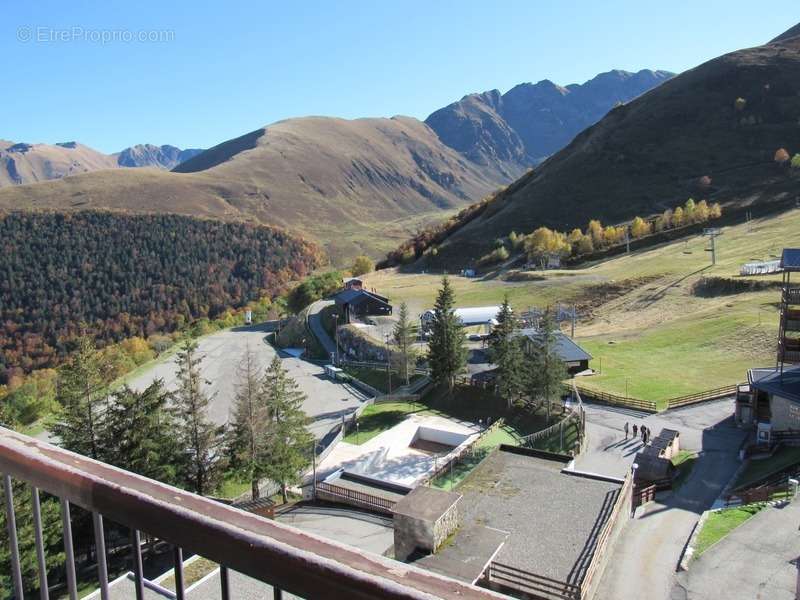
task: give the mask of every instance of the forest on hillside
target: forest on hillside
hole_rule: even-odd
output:
[[[70,214],[48,213],[11,213],[0,216],[0,385],[14,374],[57,365],[81,334],[90,335],[101,346],[135,336],[146,337],[157,332],[171,332],[198,318],[214,318],[229,309],[239,307],[265,296],[273,297],[284,291],[289,282],[304,277],[323,261],[318,247],[276,228],[240,223],[226,223],[174,215],[128,215],[106,212],[85,211]]]

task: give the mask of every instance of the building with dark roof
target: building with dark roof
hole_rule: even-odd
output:
[[[366,290],[353,288],[348,288],[337,293],[333,298],[335,303],[341,314],[345,316],[346,321],[350,322],[355,319],[359,320],[369,316],[387,316],[392,314],[392,307],[387,298]]]
[[[556,334],[556,344],[555,351],[567,367],[568,370],[571,375],[589,369],[589,362],[593,357],[582,348],[571,338],[560,332]],[[541,334],[538,329],[532,328],[519,330],[519,335],[526,337],[524,345],[526,353],[532,353],[537,342]]]
[[[748,382],[737,387],[735,415],[736,422],[742,426],[756,426],[758,433],[758,443],[771,444],[776,433],[800,433],[800,282],[791,283],[792,273],[800,273],[800,249],[783,249],[780,265],[783,274],[782,283],[776,364],[771,368],[753,368],[748,371]]]

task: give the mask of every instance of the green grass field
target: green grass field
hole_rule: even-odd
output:
[[[711,267],[708,240],[699,235],[571,269],[541,273],[542,281],[504,281],[502,273],[480,278],[451,277],[458,306],[498,305],[507,292],[516,311],[558,303],[577,303],[581,316],[576,331],[576,340],[594,356],[591,366],[602,374],[582,379],[582,385],[617,394],[629,396],[662,403],[669,398],[745,381],[747,368],[772,364],[777,333],[777,290],[747,292],[725,296],[703,297],[692,295],[692,286],[703,277],[710,276],[739,279],[739,268],[745,262],[778,258],[784,247],[800,247],[800,209],[724,229],[717,241],[717,264]],[[441,274],[404,274],[392,269],[371,274],[366,282],[396,303],[406,301],[413,314],[431,307],[441,280]],[[779,281],[780,275],[754,277],[760,281]],[[617,287],[621,292],[609,295],[608,289]]]
[[[698,535],[697,542],[695,549],[695,557],[699,556],[727,535],[737,527],[745,522],[762,509],[764,505],[760,503],[716,511],[710,513]]]
[[[480,439],[465,459],[451,469],[432,481],[431,486],[441,489],[451,490],[457,487],[482,460],[501,444],[516,445],[518,441],[518,436],[515,430],[509,426],[504,425],[490,432]]]
[[[508,434],[501,443],[515,443],[519,437],[538,431],[547,426],[544,415],[541,411],[534,413],[519,409],[508,409],[504,403],[483,390],[470,386],[457,386],[452,399],[435,389],[428,393],[422,401],[417,403],[401,402],[391,402],[368,405],[358,419],[358,430],[352,430],[343,440],[347,442],[360,445],[384,431],[389,429],[413,413],[442,416],[476,423],[491,417],[493,421],[503,417],[506,424],[503,430]]]

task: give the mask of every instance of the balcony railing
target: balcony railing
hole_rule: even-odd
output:
[[[174,545],[176,598],[182,600],[184,596],[181,552],[184,548],[220,564],[221,600],[230,599],[228,569],[233,570],[273,586],[274,598],[281,598],[283,590],[305,598],[390,599],[457,598],[468,600],[473,599],[505,598],[496,593],[343,545],[87,458],[0,427],[0,471],[5,486],[10,548],[15,597],[22,600],[23,592],[12,491],[12,478],[31,485],[34,532],[43,599],[48,588],[46,561],[42,540],[42,526],[38,500],[40,489],[60,499],[69,598],[77,599],[77,586],[70,514],[71,505],[78,505],[93,515],[99,589],[104,600],[110,597],[103,525],[104,518],[130,528],[137,599],[145,597],[140,538],[141,531]]]

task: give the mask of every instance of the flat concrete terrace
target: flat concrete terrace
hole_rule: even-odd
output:
[[[485,459],[464,481],[457,491],[463,495],[461,506],[464,528],[481,525],[511,533],[495,558],[498,562],[543,576],[574,584],[579,584],[594,552],[597,537],[610,514],[622,484],[561,473],[565,463],[499,450]],[[453,544],[458,545],[462,543],[457,534]]]
[[[318,479],[322,480],[339,469],[352,473],[411,488],[417,485],[426,476],[433,472],[437,465],[441,465],[478,435],[481,429],[478,425],[437,416],[412,415],[399,424],[360,445],[341,442],[335,448],[317,468]],[[441,452],[430,451],[433,446],[442,448]]]

